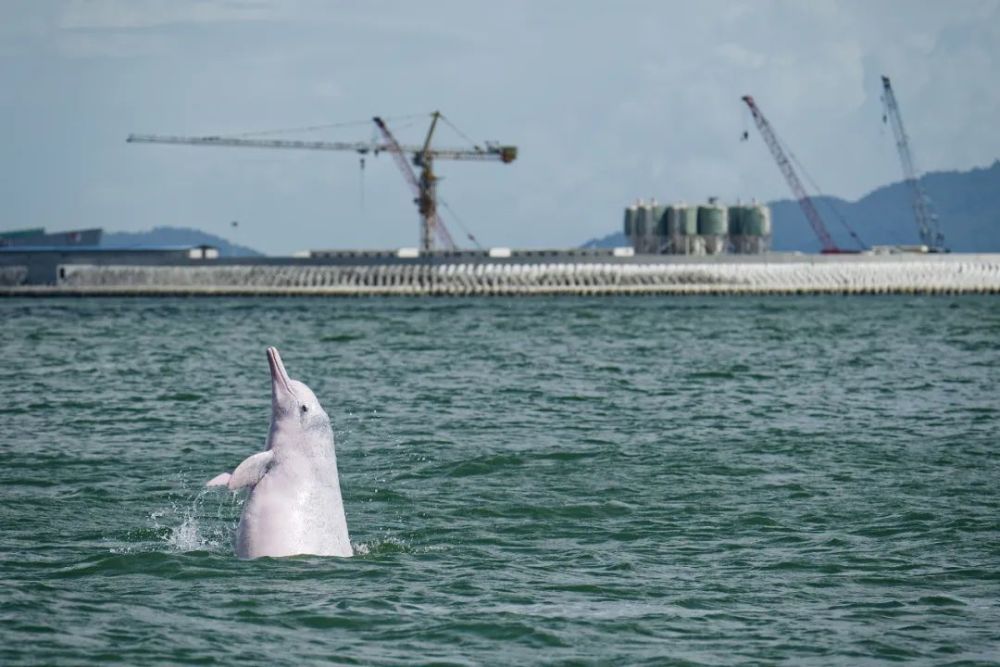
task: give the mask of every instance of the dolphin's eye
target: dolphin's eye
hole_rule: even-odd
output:
[[[304,413],[308,411],[308,407],[306,405],[302,405],[301,408],[301,412]]]

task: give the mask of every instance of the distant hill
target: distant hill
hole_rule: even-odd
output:
[[[630,244],[623,231],[617,231],[602,237],[590,239],[580,246],[583,248],[610,248],[628,246]]]
[[[220,256],[231,257],[261,256],[264,254],[248,247],[234,244],[221,237],[191,228],[167,227],[156,227],[150,231],[144,232],[105,232],[101,243],[102,247],[119,248],[126,248],[158,246],[184,246],[209,245],[219,248]]]
[[[1000,252],[1000,159],[990,166],[964,171],[933,172],[925,175],[922,181],[938,215],[947,247],[956,252]],[[836,243],[846,248],[856,247],[837,215],[841,215],[867,245],[918,244],[917,230],[912,211],[910,194],[904,182],[899,182],[876,189],[854,203],[836,197],[818,196],[813,199]],[[774,229],[772,247],[776,250],[819,251],[820,245],[797,202],[793,200],[770,201]],[[611,247],[628,245],[623,233],[616,231],[604,237],[588,241],[583,247]]]

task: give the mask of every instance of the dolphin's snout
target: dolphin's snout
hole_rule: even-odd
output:
[[[290,379],[284,366],[277,348],[273,347],[267,347],[267,354],[272,380],[272,387],[275,398],[279,396],[279,389],[289,394],[294,395],[289,384]]]

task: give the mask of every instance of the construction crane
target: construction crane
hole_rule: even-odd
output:
[[[915,164],[904,127],[897,102],[888,76],[882,75],[883,91],[883,123],[891,123],[905,180],[911,192],[913,203],[913,209],[921,243],[932,252],[940,252],[945,251],[943,234],[939,230],[937,215],[934,213],[931,201],[921,185],[920,176]]]
[[[439,112],[434,112],[431,125],[422,149],[414,154],[413,163],[422,168],[419,180],[405,157],[404,150],[400,145],[381,118],[377,117],[373,119],[397,165],[413,191],[421,218],[420,248],[429,251],[433,245],[433,240],[436,235],[447,249],[453,249],[457,246],[437,214],[436,177],[433,173],[433,154],[430,148],[431,140],[438,121],[441,116]]]
[[[772,154],[779,168],[789,185],[801,208],[821,244],[821,254],[833,254],[855,252],[838,247],[829,233],[819,213],[798,177],[790,161],[770,124],[757,106],[752,96],[746,95],[741,98],[749,108],[756,125]],[[845,226],[854,240],[863,248],[863,242],[845,222]]]
[[[391,153],[414,192],[415,199],[421,219],[420,246],[422,252],[429,252],[434,249],[434,237],[438,238],[447,248],[456,248],[455,244],[437,214],[436,175],[432,172],[435,159],[512,162],[517,158],[517,147],[488,142],[483,146],[475,145],[469,149],[431,147],[431,141],[438,121],[446,118],[436,110],[424,142],[421,146],[400,145],[381,118],[372,119],[383,138],[383,142],[344,142],[259,139],[219,136],[203,136],[199,137],[141,134],[130,134],[125,141],[132,143],[150,143],[184,145],[357,152],[363,156],[369,153],[376,155],[383,151]],[[418,178],[405,158],[411,156],[413,164],[422,170]]]

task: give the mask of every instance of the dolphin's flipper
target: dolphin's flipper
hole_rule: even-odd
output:
[[[267,450],[251,456],[244,460],[233,472],[227,484],[229,490],[236,490],[246,486],[253,486],[257,484],[264,475],[273,460],[274,456],[273,451]]]
[[[218,475],[208,482],[206,483],[206,487],[227,486],[231,478],[231,473],[225,472]]]

